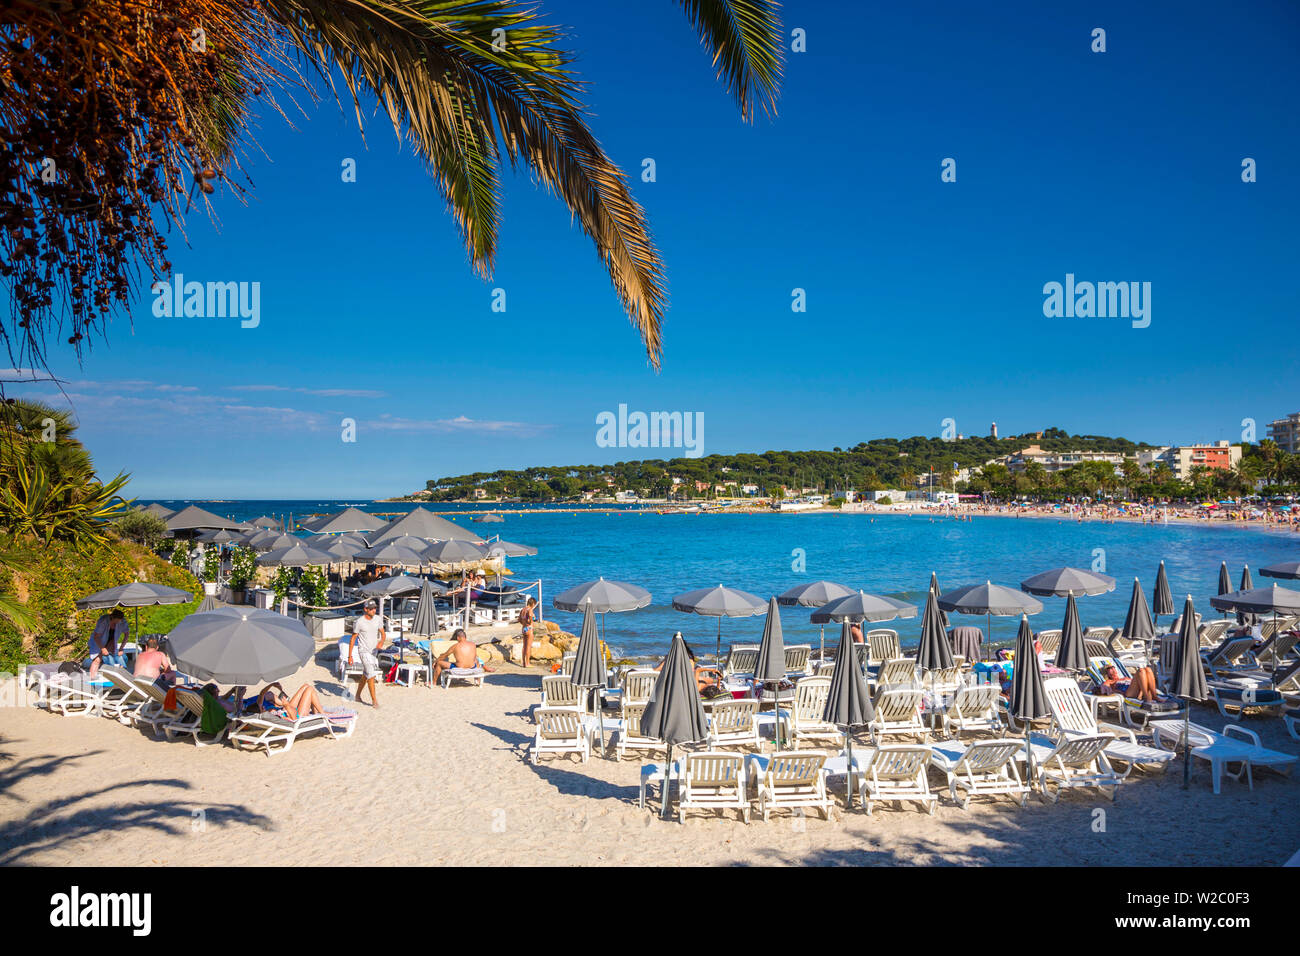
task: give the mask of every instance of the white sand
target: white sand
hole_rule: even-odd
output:
[[[308,737],[276,757],[156,739],[108,719],[62,717],[27,707],[0,710],[0,863],[56,865],[255,864],[843,864],[1282,864],[1300,848],[1300,815],[1294,812],[1297,782],[1266,772],[1258,773],[1254,793],[1231,781],[1214,797],[1205,764],[1194,763],[1191,791],[1181,790],[1181,763],[1164,774],[1134,774],[1114,805],[1095,794],[1073,793],[1051,806],[1034,797],[1023,811],[1005,799],[960,810],[944,797],[934,818],[913,807],[838,814],[838,819],[775,817],[767,823],[693,812],[684,825],[659,820],[657,799],[645,810],[637,809],[638,761],[546,757],[534,768],[524,753],[533,736],[526,712],[539,698],[540,674],[505,666],[481,689],[382,688],[379,711],[362,706],[356,734],[342,741]],[[1276,718],[1248,721],[1274,749],[1300,751]],[[312,679],[332,706],[339,686],[326,668],[313,662],[285,686]],[[1193,718],[1217,728],[1224,722],[1217,714],[1197,709]],[[1104,808],[1104,833],[1092,812]]]

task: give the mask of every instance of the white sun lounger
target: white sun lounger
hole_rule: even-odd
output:
[[[1105,750],[1114,739],[1104,734],[1087,736],[1062,736],[1054,740],[1031,734],[1031,745],[1036,743],[1034,755],[1040,791],[1054,803],[1058,800],[1061,792],[1066,789],[1096,787],[1104,793],[1106,787],[1111,787],[1110,800],[1116,801],[1119,786],[1124,778],[1113,770],[1105,756]],[[1051,793],[1050,782],[1057,785],[1056,794]]]
[[[959,737],[964,733],[988,732],[1000,736],[1005,733],[1006,728],[999,716],[998,705],[1000,698],[1000,687],[994,683],[960,688],[952,701],[942,713],[941,724],[943,734],[948,737]]]
[[[1124,762],[1128,767],[1122,776],[1127,777],[1134,767],[1139,765],[1166,767],[1172,756],[1167,751],[1139,744],[1134,733],[1130,728],[1108,723],[1098,722],[1074,679],[1066,677],[1046,679],[1044,686],[1055,729],[1065,736],[1082,737],[1104,734],[1113,738],[1104,751],[1108,759]]]
[[[872,815],[873,803],[893,800],[919,802],[932,815],[939,799],[930,792],[927,773],[931,752],[929,745],[887,745],[878,747],[866,759],[859,785],[863,793],[867,815]]]
[[[357,714],[352,711],[338,709],[322,714],[300,715],[294,720],[268,713],[233,717],[227,738],[237,749],[264,750],[269,755],[288,751],[298,738],[315,733],[325,732],[332,739],[350,737],[355,729]]]
[[[1237,781],[1246,776],[1249,788],[1253,790],[1253,769],[1257,767],[1272,769],[1285,776],[1289,774],[1298,760],[1297,756],[1261,747],[1258,735],[1248,729],[1236,724],[1227,724],[1221,735],[1205,727],[1192,723],[1188,727],[1188,743],[1191,755],[1210,763],[1213,792],[1220,795],[1222,777],[1226,775]],[[1158,745],[1177,752],[1182,745],[1185,722],[1179,718],[1151,721],[1150,726]],[[1229,769],[1232,764],[1239,764],[1240,768],[1235,774]]]
[[[746,791],[746,772],[742,755],[731,753],[703,752],[688,754],[683,760],[684,765],[679,782],[678,814],[680,822],[684,823],[687,809],[738,809],[745,823],[749,822],[750,809]]]
[[[827,820],[831,817],[833,803],[827,791],[825,766],[827,754],[814,751],[785,751],[762,757],[752,754],[748,758],[757,776],[759,808],[764,820],[768,820],[773,809],[810,807],[820,809]]]
[[[875,715],[867,726],[874,741],[878,742],[887,736],[900,735],[915,736],[925,739],[928,733],[921,717],[922,690],[914,688],[886,688],[875,699]]]
[[[162,726],[168,740],[183,736],[190,736],[197,747],[219,744],[224,739],[231,726],[229,722],[216,734],[205,734],[201,728],[203,708],[203,695],[197,690],[190,688],[176,688],[176,696],[179,707],[178,716],[173,720]]]
[[[589,727],[583,719],[583,715],[572,709],[542,708],[536,711],[537,729],[530,756],[532,764],[537,764],[541,753],[558,754],[578,753],[583,763],[587,762],[591,754],[591,737],[595,731],[595,727]]]
[[[828,741],[837,747],[843,742],[843,733],[835,724],[825,721],[823,717],[831,682],[830,677],[806,677],[797,682],[794,702],[791,711],[791,746],[797,751],[802,740]]]
[[[621,760],[629,750],[637,752],[652,752],[667,751],[667,743],[660,739],[646,736],[641,732],[640,721],[646,707],[646,702],[624,702],[621,717],[614,729],[616,759]]]
[[[1019,740],[1003,738],[994,740],[980,740],[967,745],[956,741],[935,743],[931,748],[930,764],[946,775],[951,799],[967,810],[972,797],[1008,795],[1022,807],[1026,805],[1031,787],[1022,780],[1016,761],[1017,755],[1023,752],[1023,745]]]
[[[705,707],[708,723],[708,746],[712,751],[723,747],[738,746],[759,749],[761,742],[757,717],[759,702],[753,699],[720,699]]]

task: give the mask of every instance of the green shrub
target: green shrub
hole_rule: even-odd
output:
[[[153,550],[165,539],[167,531],[166,522],[155,514],[141,510],[133,510],[112,522],[113,529],[124,539]]]

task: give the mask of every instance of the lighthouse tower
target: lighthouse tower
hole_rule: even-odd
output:
[[[993,422],[991,425],[991,438],[996,439],[998,438],[998,432],[997,423]]]

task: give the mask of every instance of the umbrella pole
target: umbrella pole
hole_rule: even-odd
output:
[[[720,648],[721,626],[721,617],[719,617],[718,621],[717,642],[715,650],[715,662],[720,659]]]
[[[1189,789],[1190,779],[1190,750],[1189,746],[1190,728],[1190,699],[1185,699],[1183,741],[1184,768],[1183,779],[1183,790]]]
[[[668,816],[670,785],[672,769],[672,744],[669,742],[667,750],[667,761],[665,767],[661,793],[662,811],[662,818],[666,820]]]
[[[846,726],[847,765],[846,782],[846,799],[849,811],[853,809],[853,770],[852,741],[851,737],[852,731],[852,726]]]

